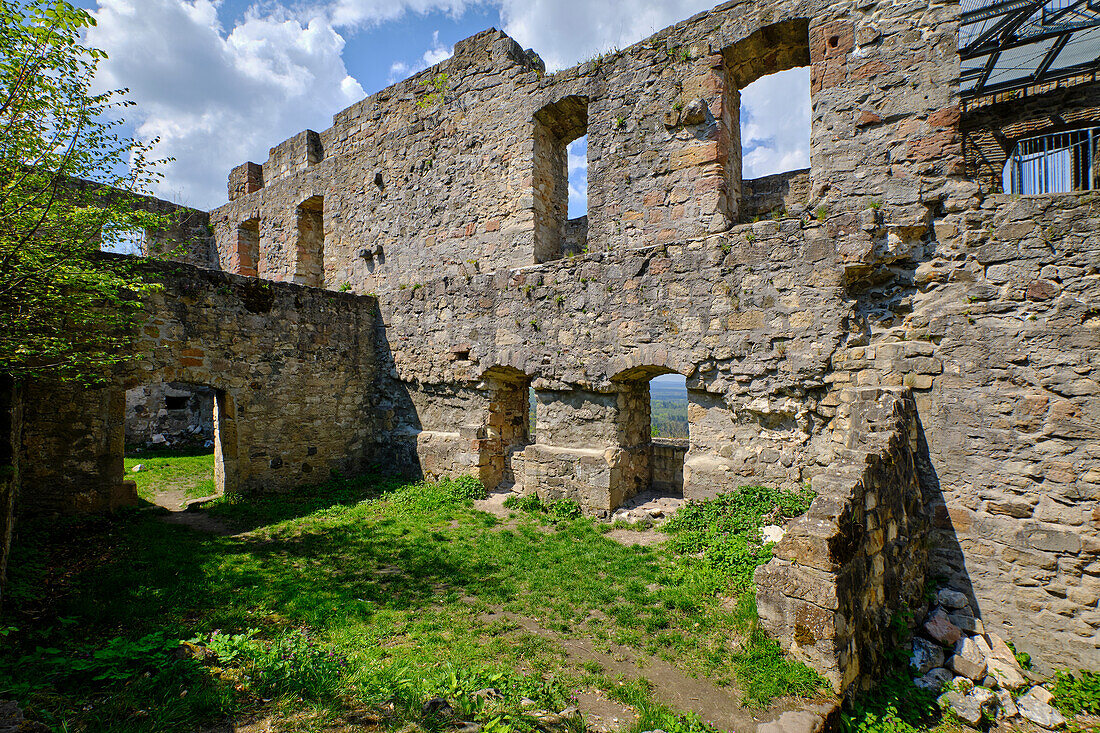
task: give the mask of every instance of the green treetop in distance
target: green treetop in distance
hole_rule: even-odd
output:
[[[140,309],[140,295],[153,287],[138,270],[136,259],[98,256],[101,238],[119,232],[164,227],[165,217],[135,210],[133,195],[146,192],[158,175],[149,153],[156,140],[146,145],[120,134],[121,110],[134,104],[125,99],[125,90],[97,92],[92,89],[97,65],[106,55],[83,44],[82,33],[96,22],[89,13],[59,0],[0,0],[0,375],[19,380],[32,376],[94,383],[104,379],[111,365],[131,357],[133,325]]]

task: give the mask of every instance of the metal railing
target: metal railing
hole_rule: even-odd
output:
[[[1100,126],[1084,129],[1041,135],[1018,142],[1009,159],[1005,172],[1005,189],[1011,193],[1024,194],[1045,194],[1100,189],[1100,156],[1097,149],[1100,144]]]

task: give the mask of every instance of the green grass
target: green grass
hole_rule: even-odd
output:
[[[171,492],[185,499],[192,499],[213,495],[216,490],[213,474],[214,466],[214,455],[212,450],[192,451],[162,451],[151,450],[129,456],[124,459],[125,478],[136,481],[139,498],[152,502],[160,495]],[[138,465],[143,465],[145,470],[137,472],[131,470]]]
[[[360,707],[390,711],[384,725],[439,729],[444,723],[422,714],[420,704],[433,695],[446,696],[464,719],[479,721],[489,733],[534,729],[523,697],[552,712],[567,706],[578,684],[609,685],[566,660],[560,640],[570,636],[592,638],[597,646],[621,643],[668,660],[682,670],[738,687],[747,701],[759,705],[780,694],[814,695],[822,681],[805,667],[790,662],[755,628],[754,598],[704,559],[661,548],[626,547],[607,539],[597,523],[562,510],[518,512],[506,521],[474,509],[470,500],[484,491],[474,479],[409,484],[390,478],[360,477],[273,498],[216,501],[210,511],[243,533],[233,536],[208,535],[137,513],[110,519],[57,519],[20,524],[10,592],[0,630],[9,629],[0,657],[0,697],[16,698],[34,717],[70,731],[183,731],[238,711],[260,708],[287,717],[309,708],[322,718]],[[696,730],[694,719],[656,704],[640,682],[630,703],[668,732]],[[216,667],[174,654],[180,640],[190,640],[219,654]],[[553,634],[534,633],[512,620],[518,614]],[[472,694],[488,686],[502,693],[488,701]],[[731,605],[724,592],[742,600]]]

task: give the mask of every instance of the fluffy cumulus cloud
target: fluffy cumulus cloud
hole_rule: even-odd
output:
[[[446,59],[453,51],[434,34],[432,44],[413,59],[372,58],[370,33],[385,32],[385,24],[413,14],[441,13],[456,19],[473,7],[498,10],[502,28],[526,47],[537,49],[551,69],[562,68],[612,48],[623,48],[668,25],[713,6],[715,0],[623,0],[615,3],[586,0],[310,0],[266,0],[250,5],[231,27],[223,27],[219,12],[223,0],[98,0],[97,27],[89,31],[89,43],[109,52],[97,82],[104,88],[128,87],[138,106],[127,111],[138,138],[160,138],[158,153],[174,158],[157,193],[193,206],[212,207],[225,201],[225,175],[231,167],[246,160],[265,161],[269,147],[304,129],[326,129],[333,113],[364,97],[364,91],[343,62],[348,43],[357,56],[388,70],[391,82]],[[766,78],[742,95],[746,175],[752,177],[807,165],[809,113],[808,84],[804,71]],[[584,149],[573,149],[570,182],[583,211]]]
[[[781,72],[758,80],[741,91],[741,124],[743,159],[743,177],[747,179],[808,167],[810,134],[810,100],[808,68],[798,68]]]
[[[415,63],[409,63],[399,60],[392,63],[389,70],[388,81],[392,84],[402,80],[422,70],[441,62],[453,55],[453,47],[446,47],[439,41],[439,31],[434,31],[431,47],[425,51]]]
[[[251,8],[234,28],[226,32],[219,23],[216,4],[208,0],[101,0],[95,13],[98,25],[89,32],[88,44],[107,50],[110,59],[102,64],[96,83],[105,88],[129,87],[129,97],[139,104],[127,114],[140,140],[160,139],[156,152],[173,158],[156,193],[198,207],[214,207],[225,200],[225,176],[229,168],[248,159],[265,161],[268,147],[306,128],[323,129],[329,126],[331,114],[364,96],[359,83],[348,74],[341,56],[345,41],[322,17],[304,18],[276,9],[263,15]]]

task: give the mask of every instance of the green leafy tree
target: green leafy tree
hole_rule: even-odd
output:
[[[148,144],[139,143],[121,134],[121,110],[133,103],[125,99],[125,90],[101,92],[94,89],[95,71],[105,53],[82,44],[83,33],[96,22],[90,14],[61,0],[0,0],[0,389],[14,390],[29,377],[95,383],[106,379],[111,366],[132,356],[133,325],[140,309],[140,295],[155,286],[144,278],[136,262],[99,255],[101,239],[122,232],[164,227],[164,218],[135,209],[134,194],[147,190],[157,175]],[[0,543],[0,583],[4,578],[16,482],[0,480]]]

